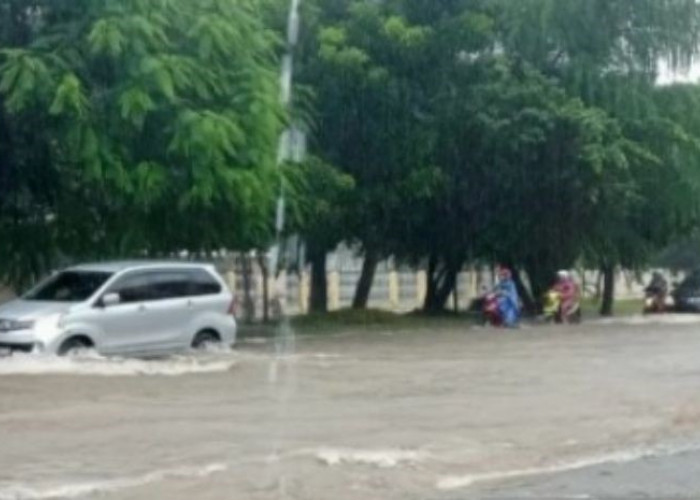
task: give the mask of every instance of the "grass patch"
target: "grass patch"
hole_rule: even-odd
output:
[[[446,313],[434,316],[429,316],[419,312],[404,313],[400,314],[382,310],[372,309],[360,310],[344,309],[324,314],[312,314],[294,317],[292,321],[292,326],[305,333],[331,333],[349,329],[380,330],[395,329],[416,329],[427,328],[432,326],[461,325],[475,322],[472,315],[459,315],[452,313]]]
[[[630,316],[642,314],[644,303],[644,299],[639,299],[632,299],[616,300],[614,306],[614,316]],[[600,301],[592,298],[587,298],[582,301],[582,309],[586,317],[594,317],[599,315],[600,305]]]
[[[382,326],[393,325],[405,321],[406,316],[387,311],[372,309],[361,310],[347,309],[325,313],[313,313],[305,315],[296,316],[292,318],[292,326],[307,329],[314,329],[325,328],[335,326]]]
[[[458,314],[447,312],[437,315],[428,315],[418,312],[405,313],[401,314],[383,310],[371,309],[362,310],[345,309],[321,314],[310,314],[291,317],[291,325],[298,334],[307,335],[318,335],[339,333],[349,330],[355,331],[360,330],[371,332],[378,332],[392,330],[411,330],[446,327],[462,327],[473,324],[478,320],[473,314]],[[242,337],[261,336],[273,336],[275,332],[275,324],[265,325],[240,325],[240,333]]]
[[[320,335],[341,333],[348,330],[369,332],[421,330],[448,328],[462,328],[479,323],[481,318],[478,313],[457,313],[446,311],[437,315],[427,315],[418,311],[400,314],[378,309],[368,309],[362,310],[344,309],[322,314],[311,314],[295,316],[290,320],[295,332],[302,335]],[[256,324],[250,325],[240,324],[240,337],[271,337],[275,335],[276,329],[275,324]],[[615,301],[615,316],[628,316],[641,314],[643,306],[643,298]],[[584,315],[584,320],[598,317],[600,302],[593,299],[585,299],[582,304]]]

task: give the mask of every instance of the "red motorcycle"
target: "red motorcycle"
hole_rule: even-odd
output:
[[[483,298],[483,305],[482,310],[483,320],[483,324],[498,327],[503,326],[503,318],[502,320],[499,304],[499,299],[497,294],[493,293],[488,293]]]

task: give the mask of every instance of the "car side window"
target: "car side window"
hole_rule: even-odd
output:
[[[189,295],[190,280],[187,272],[168,271],[149,273],[149,282],[153,300],[162,300],[185,297]]]
[[[144,273],[139,273],[125,276],[116,282],[107,293],[117,293],[120,297],[120,303],[127,304],[147,301],[153,299],[153,296],[149,281],[148,275]]]
[[[107,293],[117,293],[120,297],[120,303],[125,304],[141,302],[163,300],[193,296],[215,295],[221,293],[223,287],[211,274],[203,270],[195,269],[196,270],[170,271],[157,271],[141,272],[125,276],[117,281]]]
[[[221,293],[222,288],[219,282],[209,273],[200,269],[191,271],[190,282],[190,294],[193,296],[215,295]]]

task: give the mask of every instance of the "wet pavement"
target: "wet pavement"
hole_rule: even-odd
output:
[[[260,339],[242,343],[235,352],[152,361],[91,359],[75,361],[22,357],[0,360],[0,499],[74,498],[199,500],[336,499],[613,498],[640,496],[645,490],[687,498],[700,494],[698,467],[700,433],[700,322],[671,317],[660,320],[637,319],[590,323],[574,327],[527,327],[517,331],[438,327],[429,330],[376,333],[351,332],[327,337],[297,339],[295,354],[278,360],[273,343]]]

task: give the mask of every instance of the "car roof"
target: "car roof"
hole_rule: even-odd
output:
[[[128,270],[138,270],[159,269],[166,268],[170,269],[187,268],[185,269],[199,268],[214,269],[213,264],[194,262],[172,261],[131,260],[133,261],[110,261],[90,263],[86,263],[72,266],[66,269],[72,271],[97,272],[116,273]]]

